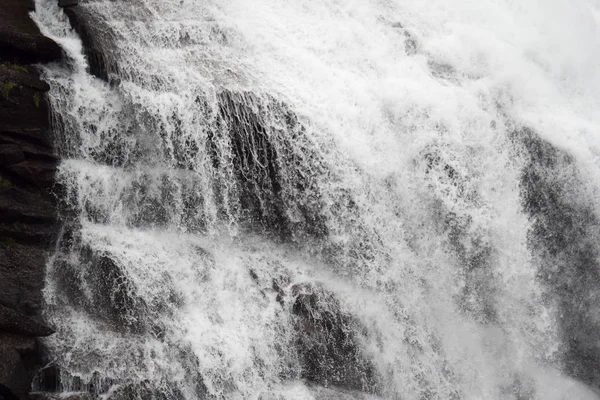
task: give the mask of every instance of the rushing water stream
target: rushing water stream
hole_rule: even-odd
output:
[[[86,50],[55,0],[37,0],[36,22],[66,50],[70,64],[45,66],[60,164],[56,190],[64,223],[62,238],[48,266],[45,294],[47,316],[58,332],[46,342],[50,363],[60,377],[57,391],[86,391],[106,399],[141,399],[595,399],[600,380],[600,3],[596,0],[82,0],[77,16],[87,24]]]

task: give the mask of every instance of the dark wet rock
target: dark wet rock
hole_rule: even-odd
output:
[[[467,177],[459,171],[459,165],[455,164],[438,149],[432,146],[423,151],[417,163],[421,162],[426,180],[430,182],[434,198],[432,209],[435,213],[434,219],[440,232],[447,238],[446,242],[448,249],[456,258],[464,284],[456,298],[458,305],[462,312],[482,324],[495,323],[497,316],[496,307],[494,303],[496,292],[494,283],[493,264],[494,259],[493,248],[485,239],[485,233],[477,230],[468,212],[459,212],[455,210],[449,210],[440,199],[440,192],[444,193],[451,192],[468,207],[478,207],[478,194],[470,188],[469,181]],[[439,191],[439,187],[453,189]]]
[[[56,393],[36,392],[32,392],[29,396],[29,400],[91,400],[94,398],[90,394],[86,393]]]
[[[311,398],[315,400],[374,400],[376,397],[361,392],[342,389],[340,388],[327,388],[315,385],[311,385],[307,388],[310,393]],[[258,398],[258,400],[288,400],[289,398],[282,394],[268,392],[270,393],[261,393]]]
[[[418,50],[418,43],[417,41],[409,32],[405,31],[405,51],[407,55],[411,56],[416,54]]]
[[[428,65],[430,69],[432,75],[437,78],[445,80],[455,81],[457,73],[455,69],[452,65],[445,63],[432,60],[428,60]]]
[[[42,92],[46,92],[50,89],[48,84],[40,79],[39,72],[36,67],[28,65],[23,65],[19,63],[5,61],[0,63],[0,80],[4,82],[12,82],[19,85],[28,87]],[[3,95],[8,94],[3,89]]]
[[[48,336],[55,332],[54,330],[40,322],[35,320],[12,309],[0,305],[0,331],[28,336]]]
[[[9,181],[6,187],[0,188],[0,221],[3,223],[11,223],[15,222],[42,225],[52,226],[55,219],[54,204],[52,196],[48,193],[44,191],[37,191],[27,190]],[[1,182],[5,182],[7,179],[3,177]]]
[[[65,395],[74,400],[98,400],[100,396],[105,395],[116,382],[112,379],[102,377],[98,372],[93,372],[87,380],[83,380],[81,377],[70,374],[67,370],[62,369],[55,364],[51,363],[45,365],[38,370],[33,380],[31,398],[46,400],[63,399]]]
[[[63,54],[62,50],[59,45],[52,40],[43,36],[36,25],[29,17],[28,13],[32,7],[31,2],[26,0],[3,0],[0,4],[0,62],[15,62],[21,65],[54,61],[61,59]]]
[[[148,306],[143,299],[136,295],[136,288],[117,262],[109,255],[75,243],[76,244],[66,251],[80,254],[78,260],[65,259],[58,257],[55,262],[59,266],[60,274],[61,290],[76,306],[95,311],[90,317],[107,322],[117,330],[140,333],[150,330],[150,322]],[[83,278],[90,283],[89,293],[84,293]]]
[[[18,60],[26,64],[43,63],[60,60],[63,53],[59,45],[52,40],[39,34],[30,34],[6,30],[5,28],[0,28],[0,54],[2,54],[2,59],[9,60]]]
[[[92,13],[88,12],[84,6],[65,6],[64,11],[68,18],[71,25],[83,42],[85,54],[87,58],[89,66],[89,72],[97,77],[106,81],[110,81],[111,72],[116,71],[116,64],[110,60],[110,49],[115,47],[113,43],[114,39],[110,29]],[[72,1],[65,0],[66,3]]]
[[[31,126],[26,124],[22,125],[11,123],[9,124],[2,120],[0,120],[0,140],[4,142],[17,142],[24,146],[28,147],[30,153],[34,155],[39,154],[50,157],[52,157],[52,147],[53,140],[52,133],[46,125],[45,121],[43,125]]]
[[[8,144],[6,145],[0,145],[0,165],[13,165],[25,160],[25,156],[23,152],[20,147],[12,144]]]
[[[51,148],[45,143],[46,139],[50,139],[50,136],[48,132],[42,133],[39,129],[32,132],[2,131],[0,126],[0,152],[3,152],[4,147],[11,147],[13,151],[17,151],[15,148],[23,155],[22,159],[36,159],[56,162],[57,158],[53,153]]]
[[[0,385],[0,400],[19,400],[17,396],[7,387],[1,384]]]
[[[38,247],[20,243],[11,238],[4,238],[0,243],[0,304],[18,311],[27,315],[34,315],[41,309],[41,291],[44,281],[45,264],[48,254],[43,250]]]
[[[26,366],[20,354],[15,349],[0,343],[0,384],[6,389],[19,398],[23,398],[29,390],[29,380]],[[10,395],[5,391],[9,399]]]
[[[0,71],[0,121],[2,121],[2,131],[10,131],[10,127],[15,127],[19,129],[34,129],[47,128],[49,125],[49,117],[47,105],[45,97],[45,89],[36,85],[33,78],[28,80],[21,75],[17,76],[11,76]],[[30,74],[38,74],[34,69]]]
[[[58,4],[60,8],[61,7],[66,7],[75,6],[79,4],[79,0],[59,0]]]
[[[293,112],[284,104],[273,99],[261,100],[255,93],[224,91],[218,94],[219,112],[219,121],[222,131],[211,133],[210,138],[213,147],[208,149],[216,169],[220,166],[220,156],[214,146],[214,141],[223,140],[230,143],[234,157],[233,162],[239,190],[239,200],[247,221],[252,221],[252,227],[260,227],[264,230],[277,233],[279,237],[289,238],[299,234],[321,237],[327,234],[325,219],[321,213],[322,206],[319,202],[320,195],[316,180],[316,175],[324,172],[321,161],[308,143],[305,147],[306,154],[299,154],[293,149],[307,139],[304,136],[304,129]],[[302,169],[307,163],[309,159],[310,170]],[[295,182],[293,189],[287,185],[290,181]],[[282,170],[294,177],[284,176]],[[227,137],[217,137],[224,133]]]
[[[0,398],[11,398],[1,390],[8,389],[19,399],[27,398],[32,377],[38,364],[40,350],[34,336],[47,336],[54,331],[39,321],[46,261],[57,231],[54,199],[48,188],[53,185],[56,161],[52,151],[52,136],[49,130],[49,113],[45,95],[50,87],[40,79],[40,71],[33,64],[60,60],[63,55],[62,49],[52,40],[43,36],[28,14],[34,7],[34,2],[25,0],[1,0],[0,5]]]
[[[185,398],[183,394],[180,390],[167,384],[159,386],[153,384],[147,381],[143,381],[136,384],[123,385],[112,392],[110,396],[110,400],[182,400]]]
[[[74,400],[89,400],[103,398],[109,400],[182,400],[186,398],[175,383],[167,381],[158,382],[146,380],[135,382],[129,380],[122,382],[117,379],[104,377],[97,371],[91,374],[90,378],[86,380],[72,375],[67,371],[55,365],[48,365],[40,370],[34,380],[34,390],[29,399],[50,400],[55,400],[68,398]],[[210,398],[201,376],[197,371],[200,365],[194,355],[194,361],[185,365],[185,381],[195,383],[187,388],[193,389],[193,398],[204,399]],[[190,360],[190,350],[180,348],[182,359]]]
[[[285,302],[284,300],[285,296],[285,291],[284,293],[283,287],[288,285],[290,280],[286,277],[280,277],[282,278],[272,280],[272,290],[273,290],[277,293],[276,296],[276,301],[282,306],[284,306]]]
[[[34,365],[35,353],[38,347],[35,338],[7,333],[0,333],[0,400],[4,398],[9,399],[19,399],[26,398],[26,395],[29,390],[31,367]],[[11,398],[11,394],[15,396]]]
[[[37,343],[35,338],[31,336],[25,336],[17,334],[7,333],[0,333],[0,342],[3,346],[12,348],[13,349],[23,356],[26,356],[30,354],[35,351],[37,347]]]
[[[136,284],[127,273],[126,267],[115,255],[80,243],[78,237],[67,237],[71,234],[66,234],[59,245],[60,251],[56,254],[54,262],[57,273],[57,284],[60,291],[74,308],[86,313],[89,318],[105,324],[116,332],[132,334],[150,334],[160,340],[164,339],[166,330],[170,328],[161,323],[159,316],[168,316],[183,302],[176,285],[165,272],[164,277],[164,287],[160,290],[167,295],[148,298],[141,295]]]
[[[51,365],[46,365],[37,372],[33,380],[33,388],[34,392],[39,392],[36,394],[40,397],[47,394],[47,392],[54,393],[59,392],[61,388],[61,372],[59,368],[53,364],[49,364]],[[31,395],[33,396],[33,392]]]
[[[7,166],[6,170],[11,176],[40,188],[50,188],[54,183],[54,178],[57,166],[56,162],[51,161],[33,160],[25,160],[18,163]]]
[[[461,293],[457,298],[457,302],[461,310],[475,320],[483,324],[494,323],[497,319],[497,314],[495,302],[496,288],[494,283],[493,268],[493,247],[485,241],[482,234],[476,231],[473,227],[472,220],[467,216],[450,212],[445,215],[443,220],[448,238],[448,242],[461,267],[461,275],[464,280],[464,285],[461,289]]]
[[[292,294],[295,298],[292,307],[292,312],[296,316],[295,327],[297,334],[297,339],[296,343],[302,368],[301,375],[306,380],[325,387],[331,386],[373,393],[378,392],[378,380],[375,369],[372,363],[361,350],[358,335],[361,326],[349,315],[341,310],[339,303],[335,297],[318,285],[312,284],[299,284],[292,287]]]
[[[520,185],[523,209],[531,218],[532,226],[528,236],[528,244],[539,265],[538,276],[547,288],[548,296],[558,301],[560,309],[559,320],[562,339],[562,360],[567,373],[596,387],[600,387],[600,343],[597,338],[600,331],[600,250],[598,243],[600,236],[600,221],[591,205],[592,201],[573,157],[564,150],[559,149],[541,138],[537,133],[525,128],[513,134],[513,138],[521,152],[526,164],[522,172]]]

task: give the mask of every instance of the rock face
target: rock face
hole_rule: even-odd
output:
[[[79,1],[69,0],[60,0],[59,5],[67,16],[72,27],[77,33],[82,41],[84,46],[84,50],[89,66],[89,72],[99,78],[109,82],[111,73],[117,68],[114,62],[111,61],[110,53],[110,49],[114,47],[112,43],[115,39],[110,31],[102,30],[102,25],[97,19],[95,15],[87,11],[85,7],[79,5]]]
[[[529,244],[540,265],[538,275],[552,298],[558,299],[559,321],[563,342],[560,356],[566,373],[595,387],[600,387],[600,345],[597,339],[597,333],[600,329],[600,256],[596,240],[600,235],[600,221],[591,205],[589,194],[585,192],[586,184],[572,156],[539,137],[536,133],[527,128],[515,133],[515,138],[520,144],[526,164],[521,177],[521,193],[524,211],[531,217],[532,225],[528,239]]]
[[[302,368],[302,377],[310,382],[327,387],[336,387],[373,393],[378,392],[377,378],[374,367],[368,358],[362,353],[356,333],[360,326],[347,314],[342,311],[338,302],[333,295],[317,285],[311,284],[300,284],[292,287],[292,294],[296,297],[292,306],[292,312],[296,317],[297,347]]]
[[[42,300],[41,292],[44,282],[45,265],[57,231],[54,198],[50,190],[54,183],[54,175],[57,163],[51,147],[53,141],[49,127],[49,113],[45,95],[49,89],[48,85],[40,80],[40,73],[32,64],[61,60],[62,51],[59,45],[50,39],[43,36],[28,15],[33,6],[28,0],[1,0],[0,5],[0,398],[9,399],[27,398],[38,357],[36,337],[51,335],[53,330],[41,322],[39,316]]]

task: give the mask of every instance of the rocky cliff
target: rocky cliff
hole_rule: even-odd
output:
[[[32,379],[39,361],[39,347],[37,337],[50,335],[54,332],[40,320],[45,266],[58,230],[55,213],[55,203],[53,194],[54,178],[57,160],[53,153],[46,93],[50,87],[41,80],[36,64],[57,61],[62,58],[62,50],[54,41],[42,35],[28,14],[34,8],[32,0],[1,0],[0,5],[0,399],[27,399]]]

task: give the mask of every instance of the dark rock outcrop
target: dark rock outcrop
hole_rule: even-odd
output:
[[[75,6],[79,4],[79,0],[59,0],[58,4],[60,8],[61,7],[66,7]]]
[[[573,157],[567,152],[556,147],[531,130],[524,128],[513,135],[526,163],[521,176],[521,194],[524,211],[531,217],[532,225],[528,238],[528,245],[539,263],[538,278],[545,284],[548,295],[553,301],[557,299],[560,312],[558,316],[562,338],[561,354],[565,370],[570,376],[600,388],[600,344],[597,339],[600,328],[600,249],[597,242],[600,235],[600,220],[594,210],[583,180]]]
[[[114,39],[112,33],[105,25],[96,20],[97,16],[87,11],[84,6],[80,6],[78,1],[68,0],[61,0],[58,5],[63,7],[64,11],[67,16],[72,27],[77,33],[82,41],[84,46],[84,50],[89,66],[89,72],[99,78],[109,82],[111,73],[116,70],[116,64],[110,60],[110,49],[114,47],[113,43]]]
[[[318,176],[325,173],[325,169],[319,156],[312,148],[304,135],[304,128],[292,110],[284,103],[269,97],[263,99],[253,92],[236,92],[225,90],[217,95],[219,109],[218,120],[221,130],[210,135],[210,141],[225,141],[230,143],[233,159],[233,165],[238,185],[240,203],[245,215],[243,219],[250,221],[254,228],[259,227],[265,231],[276,232],[278,237],[289,238],[307,234],[312,237],[325,237],[328,233],[325,218],[322,214],[322,206],[319,202],[321,196],[318,185]],[[213,162],[218,169],[222,155],[218,154],[213,143],[209,151],[213,156]],[[303,154],[298,154],[296,146],[303,145]],[[309,163],[312,168],[302,168]],[[289,186],[289,182],[294,182],[294,187]],[[228,136],[222,138],[223,132]]]
[[[0,305],[0,331],[10,333],[19,334],[25,336],[47,336],[55,332],[49,327],[42,323],[20,313],[13,309]]]
[[[67,393],[69,394],[55,393],[34,392],[29,395],[29,400],[90,400],[93,398],[87,393]]]
[[[54,331],[39,321],[46,262],[57,232],[54,198],[50,190],[53,184],[57,160],[53,154],[52,145],[53,141],[49,127],[49,111],[45,96],[50,87],[40,79],[40,71],[32,64],[61,60],[63,53],[59,45],[50,39],[43,36],[28,14],[35,6],[29,0],[1,0],[0,5],[0,399],[27,398],[39,356],[38,346],[35,337],[51,335]]]
[[[291,309],[296,318],[295,324],[297,335],[296,343],[302,368],[301,376],[308,381],[326,387],[335,387],[372,393],[378,392],[378,380],[375,369],[372,363],[361,350],[357,335],[360,330],[360,325],[349,315],[341,310],[339,303],[335,297],[318,285],[310,284],[301,284],[292,286],[292,294],[295,298]]]
[[[27,14],[31,7],[28,0],[3,0],[0,4],[0,53],[2,61],[11,61],[23,64],[28,64],[42,62],[47,62],[59,60],[62,56],[62,50],[59,45],[50,39],[42,35],[37,27]]]

